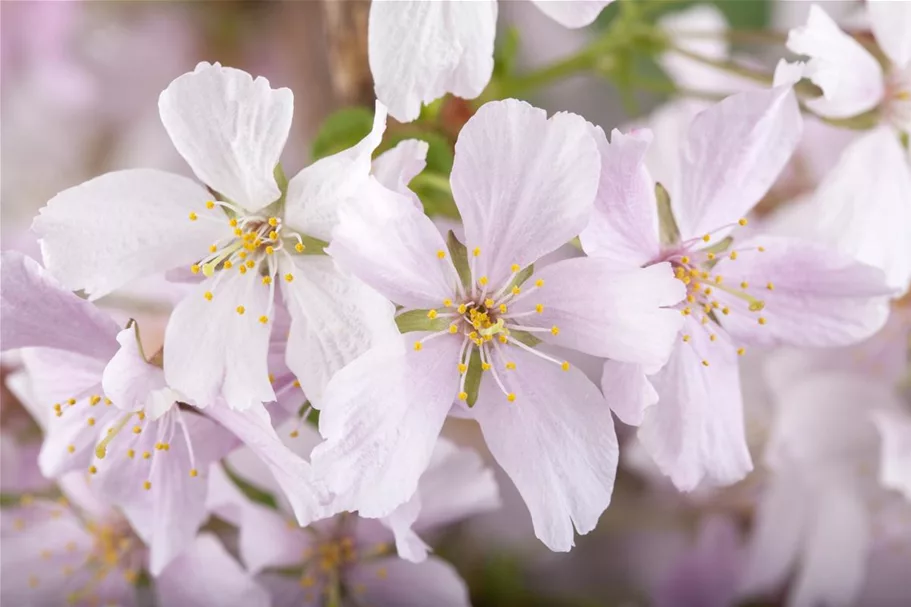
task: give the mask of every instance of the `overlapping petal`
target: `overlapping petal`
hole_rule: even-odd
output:
[[[908,65],[911,60],[911,6],[906,2],[896,2],[889,0],[869,0],[866,5],[871,27],[876,38],[877,43],[889,58],[895,67],[900,69]]]
[[[580,28],[591,24],[605,7],[613,0],[576,0],[568,2],[564,1],[542,0],[532,0],[539,10],[552,19],[567,28]]]

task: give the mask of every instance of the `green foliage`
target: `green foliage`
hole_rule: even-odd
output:
[[[237,474],[226,461],[221,464],[227,475],[231,480],[246,497],[252,501],[266,506],[273,509],[277,509],[277,503],[275,497],[270,493],[259,488],[248,482]]]
[[[366,136],[371,131],[373,122],[373,112],[363,107],[351,107],[341,109],[331,114],[323,123],[313,141],[311,148],[311,154],[314,161],[339,152],[353,146]]]
[[[679,228],[678,227],[672,211],[670,195],[661,183],[656,183],[655,190],[658,213],[659,227],[659,239],[662,245],[667,246],[672,245],[678,242],[680,238]]]

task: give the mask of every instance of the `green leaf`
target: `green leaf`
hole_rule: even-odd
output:
[[[510,330],[509,335],[512,338],[530,347],[535,347],[543,341],[528,332],[517,330]]]
[[[476,348],[472,348],[472,351],[468,366],[465,382],[465,391],[467,394],[467,398],[466,402],[469,407],[473,407],[477,399],[483,371],[481,362],[480,351]]]
[[[520,46],[520,36],[519,29],[514,26],[510,26],[505,33],[497,37],[497,45],[494,56],[495,60],[494,73],[495,76],[509,76],[514,72]]]
[[[363,107],[342,108],[330,115],[322,124],[313,141],[311,148],[311,156],[314,161],[341,151],[353,146],[370,133],[373,123],[373,112]]]
[[[662,184],[656,183],[655,190],[657,205],[659,224],[659,239],[661,244],[667,246],[672,245],[678,242],[680,238],[679,228],[676,223],[672,210],[670,196]]]
[[[449,324],[449,319],[441,318],[430,319],[427,315],[429,310],[413,310],[397,315],[395,321],[400,333],[405,333],[417,331],[428,331],[435,332],[444,330]]]
[[[242,478],[224,461],[222,464],[225,471],[228,476],[245,496],[252,501],[266,506],[273,509],[278,508],[275,498],[272,494],[259,488]]]
[[[461,243],[455,235],[453,231],[450,230],[447,235],[447,246],[450,252],[451,260],[457,271],[463,286],[466,290],[470,290],[471,286],[471,275],[466,246]]]

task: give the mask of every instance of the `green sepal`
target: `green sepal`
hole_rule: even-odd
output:
[[[465,380],[464,389],[467,395],[466,403],[469,407],[473,407],[477,400],[478,394],[483,372],[481,362],[480,352],[478,348],[473,348],[469,362]]]
[[[452,262],[456,269],[463,286],[468,292],[471,288],[471,275],[466,246],[459,241],[454,232],[450,230],[447,235],[447,244]]]
[[[530,347],[534,347],[543,342],[542,340],[527,332],[519,330],[509,330],[509,337],[517,341]]]
[[[318,429],[320,413],[320,410],[313,408],[309,400],[307,400],[301,406],[297,414],[299,418],[302,418],[309,408],[310,411],[305,420],[303,419],[304,423]]]
[[[440,318],[430,319],[427,315],[429,310],[413,310],[397,315],[395,321],[400,333],[405,333],[417,331],[439,332],[447,328],[451,321],[445,318]]]
[[[521,287],[522,284],[528,280],[528,278],[532,276],[534,272],[534,264],[530,264],[530,265],[520,271],[511,282],[507,287],[507,291],[512,289],[514,287]]]
[[[243,479],[225,462],[221,463],[227,475],[231,480],[246,497],[252,501],[277,510],[278,508],[276,499],[272,494],[259,488]]]
[[[661,244],[665,246],[669,246],[677,243],[680,238],[680,233],[673,214],[670,196],[665,187],[660,183],[656,183],[655,190],[659,223],[659,239]]]

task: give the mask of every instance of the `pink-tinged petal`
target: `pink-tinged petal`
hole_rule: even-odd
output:
[[[370,287],[351,275],[340,270],[333,259],[325,256],[303,255],[279,260],[279,274],[293,274],[293,282],[282,281],[283,297],[292,319],[286,353],[286,363],[299,380],[309,400],[319,408],[325,386],[337,371],[371,348],[400,338],[394,321],[395,307]]]
[[[379,183],[388,189],[411,198],[417,207],[422,209],[420,199],[407,187],[411,180],[424,170],[429,144],[425,141],[414,139],[409,139],[400,142],[393,148],[383,153],[373,161],[372,173]]]
[[[890,128],[880,127],[859,137],[845,149],[838,164],[826,177],[808,203],[805,210],[808,220],[802,228],[803,236],[831,245],[865,263],[881,268],[885,273],[889,285],[903,292],[907,291],[911,282],[911,240],[907,236],[906,226],[911,224],[911,166],[897,134]]]
[[[256,504],[249,504],[245,509],[239,526],[240,530],[238,547],[240,556],[245,566],[251,573],[256,574],[267,568],[295,567],[301,564],[308,548],[313,548],[315,536],[309,531],[297,526],[296,521],[284,517],[279,511]]]
[[[164,348],[164,369],[167,383],[200,407],[207,407],[222,395],[230,408],[243,409],[276,399],[268,375],[267,359],[271,326],[268,321],[271,306],[269,287],[262,285],[258,275],[249,276],[231,271],[228,276],[215,276],[195,287],[174,310],[167,325]],[[209,300],[205,293],[213,293]],[[268,322],[260,322],[264,316]]]
[[[271,601],[271,607],[324,607],[324,584],[317,578],[313,586],[306,588],[302,587],[299,576],[289,576],[277,574],[267,573],[256,577],[257,583],[269,593]]]
[[[529,291],[520,295],[521,299],[508,307],[511,313],[535,312],[537,304],[543,305],[543,312],[516,319],[523,325],[547,328],[558,327],[557,335],[545,331],[538,336],[547,342],[603,357],[655,367],[659,367],[667,360],[681,326],[683,317],[678,310],[661,307],[675,305],[685,297],[685,285],[675,278],[669,264],[664,263],[642,268],[603,258],[577,258],[554,263],[537,272],[522,286]],[[532,286],[539,280],[544,280],[541,287]]]
[[[162,122],[176,148],[200,180],[217,192],[249,211],[256,211],[278,199],[282,194],[273,176],[289,133],[293,114],[293,94],[288,88],[272,89],[267,79],[259,77],[254,80],[247,72],[202,62],[194,70],[175,79],[159,97],[159,110]]]
[[[682,239],[696,238],[733,223],[744,217],[767,192],[789,160],[801,138],[803,124],[796,98],[790,85],[770,89],[744,92],[729,97],[697,115],[692,122],[681,152],[681,189],[679,198],[671,201]]]
[[[465,99],[473,99],[483,91],[492,74],[494,42],[497,16],[497,3],[491,0],[464,2],[379,1],[371,4],[369,18],[368,54],[371,71],[374,78],[377,98],[389,107],[389,113],[401,122],[410,122],[418,117],[422,104],[427,104],[449,93]]]
[[[876,59],[856,40],[841,30],[831,17],[815,3],[810,9],[806,25],[790,30],[787,42],[788,49],[797,54],[808,56],[805,75],[824,92],[822,97],[805,101],[806,105],[817,114],[833,118],[848,118],[870,110],[877,106],[884,96],[884,78],[882,69]]]
[[[657,207],[654,182],[645,166],[645,157],[652,139],[651,131],[644,129],[625,135],[616,130],[611,133],[612,142],[608,142],[602,130],[596,127],[593,132],[600,151],[602,167],[599,188],[590,222],[580,235],[582,247],[588,255],[608,257],[641,266],[657,258],[660,254]]]
[[[365,604],[374,605],[386,605],[400,607],[425,607],[430,604],[439,607],[469,607],[470,603],[466,584],[452,565],[436,557],[429,557],[426,561],[417,564],[394,558],[384,558],[362,563],[351,569],[347,576],[347,585],[361,595]]]
[[[20,440],[12,431],[0,430],[0,492],[16,494],[39,492],[50,490],[53,482],[42,475],[38,466],[38,457],[41,446],[41,441],[28,439]]]
[[[352,510],[358,510],[363,517],[376,518],[388,515],[398,506],[408,500],[417,489],[419,478],[429,464],[434,446],[450,407],[457,394],[459,377],[457,367],[462,338],[446,335],[427,341],[418,352],[411,345],[427,335],[422,333],[407,333],[398,347],[389,346],[370,350],[336,374],[325,390],[319,430],[327,440],[315,448],[311,458],[316,471]]]
[[[658,395],[648,378],[643,365],[608,360],[604,364],[601,386],[605,399],[612,410],[623,423],[636,426],[643,422],[645,410],[658,402]]]
[[[229,607],[270,607],[269,596],[231,556],[213,534],[206,533],[199,536],[187,550],[167,567],[155,581],[155,589],[161,605],[179,605],[183,607],[208,607],[214,604]]]
[[[638,435],[643,446],[663,473],[671,478],[679,490],[692,491],[704,479],[713,485],[728,485],[740,480],[752,469],[751,457],[746,444],[742,402],[736,352],[724,337],[714,342],[710,340],[710,333],[695,320],[688,319],[682,330],[687,341],[679,341],[665,367],[650,379],[659,396],[658,404],[646,410]]]
[[[755,522],[746,552],[745,562],[740,583],[740,594],[746,596],[762,594],[771,594],[784,582],[799,557],[805,536],[805,529],[815,515],[812,511],[813,504],[804,480],[792,474],[784,473],[776,475],[766,487],[759,501]]]
[[[730,58],[730,46],[725,35],[729,25],[723,13],[717,6],[709,4],[696,4],[689,8],[678,11],[673,11],[661,17],[658,24],[667,34],[674,46],[707,58],[723,60]],[[677,85],[683,88],[697,89],[705,91],[715,91],[726,94],[746,88],[736,81],[734,76],[716,68],[708,66],[671,50],[660,57],[660,65]],[[694,31],[706,35],[693,36]]]
[[[386,127],[386,108],[377,101],[372,131],[355,145],[334,155],[323,158],[302,170],[289,182],[285,205],[284,221],[287,226],[303,234],[326,241],[331,239],[333,230],[338,222],[339,206],[348,199],[358,194],[371,171],[371,156],[381,140]]]
[[[518,348],[511,348],[507,354],[518,368],[502,378],[507,388],[515,394],[515,402],[510,402],[490,376],[485,376],[481,383],[478,400],[471,412],[481,427],[487,445],[496,460],[516,485],[530,512],[536,535],[550,550],[568,552],[574,544],[574,529],[584,535],[594,529],[600,516],[610,503],[619,451],[610,410],[596,386],[580,371],[574,368],[564,371],[559,366]]]
[[[221,407],[212,407],[206,410],[206,415],[214,419],[242,440],[245,445],[263,461],[282,490],[300,525],[308,525],[313,521],[331,515],[322,504],[328,500],[325,490],[315,475],[309,463],[283,444],[272,425],[268,412],[261,406],[255,406],[248,410],[240,412]]]
[[[350,272],[397,304],[409,307],[428,309],[441,306],[444,299],[451,298],[456,291],[459,279],[451,260],[445,241],[430,219],[406,197],[385,188],[371,178],[365,185],[358,199],[351,201],[340,209],[340,221],[327,251],[345,271]]]
[[[765,305],[760,311],[749,312],[750,302],[722,294],[723,303],[730,305],[731,314],[721,317],[724,326],[735,338],[749,344],[770,346],[785,344],[814,347],[847,345],[871,336],[883,326],[888,318],[890,289],[886,286],[882,272],[821,245],[794,239],[762,236],[743,243],[736,261],[726,256],[715,266],[713,273],[723,276],[724,282],[737,290],[744,282],[749,286],[744,290]]]
[[[896,411],[875,411],[873,415],[875,424],[881,435],[880,481],[884,486],[898,491],[911,500],[911,418],[906,414]]]
[[[431,549],[412,528],[421,510],[420,488],[408,501],[398,507],[387,516],[380,519],[383,525],[389,529],[393,535],[397,553],[399,557],[410,562],[418,563],[424,561]]]
[[[116,323],[93,305],[64,289],[35,261],[17,252],[7,251],[0,258],[0,268],[3,278],[0,288],[0,313],[3,319],[0,340],[3,350],[27,347],[42,347],[59,349],[103,360],[109,359],[116,351],[117,345],[114,338],[118,330]]]
[[[866,5],[871,27],[879,46],[888,57],[896,68],[903,68],[911,62],[911,6],[906,2],[900,2],[881,0],[869,0]]]
[[[180,397],[178,393],[168,388],[161,368],[147,362],[143,355],[139,341],[138,327],[134,322],[133,325],[119,332],[116,338],[121,347],[104,369],[102,383],[105,394],[120,409],[126,411],[136,411],[143,410],[152,420],[156,420],[166,413]]]
[[[844,486],[835,483],[817,496],[816,506],[808,523],[800,570],[788,593],[788,604],[797,607],[814,607],[820,605],[851,605],[862,588],[865,577],[870,544],[870,524],[868,507],[859,489],[850,485]]]
[[[510,276],[513,263],[525,267],[574,238],[585,228],[591,215],[601,170],[600,154],[587,122],[576,114],[558,113],[548,119],[547,113],[524,102],[511,99],[484,104],[463,128],[455,147],[455,159],[451,176],[453,196],[463,219],[468,251],[480,248],[476,275],[486,275],[492,285],[499,286]]]
[[[190,264],[199,259],[213,242],[230,234],[228,223],[214,221],[214,211],[206,211],[205,202],[213,198],[207,190],[188,178],[152,169],[133,169],[108,173],[57,194],[41,211],[32,228],[39,236],[45,265],[49,271],[69,289],[85,291],[92,299],[96,299],[138,278]],[[198,212],[198,220],[190,220],[190,212]]]
[[[532,0],[536,7],[547,16],[567,28],[580,28],[593,23],[603,8],[610,4],[613,0],[576,0],[570,1],[538,0]]]

